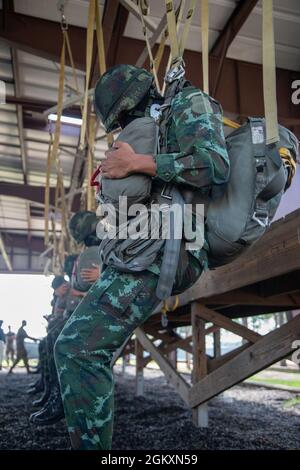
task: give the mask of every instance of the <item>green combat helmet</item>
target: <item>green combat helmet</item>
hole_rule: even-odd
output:
[[[95,213],[91,211],[80,211],[73,215],[69,222],[69,227],[70,233],[74,240],[78,243],[84,242],[88,246],[90,245],[89,240],[92,237],[94,241],[95,236],[96,238],[96,227],[99,220]],[[98,243],[92,243],[95,244],[99,244],[100,240],[98,240]]]
[[[121,126],[119,120],[123,113],[133,111],[147,94],[153,82],[153,77],[149,72],[144,69],[129,65],[117,65],[106,72],[98,81],[95,88],[95,94],[94,96],[96,113],[103,123],[107,132],[111,132]]]

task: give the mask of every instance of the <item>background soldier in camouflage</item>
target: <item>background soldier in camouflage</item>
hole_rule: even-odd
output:
[[[55,345],[55,355],[67,423],[73,449],[111,449],[113,418],[113,381],[111,362],[114,353],[139,325],[149,317],[159,302],[155,294],[162,256],[159,252],[156,260],[149,269],[139,273],[122,273],[108,265],[66,324]],[[216,185],[222,185],[227,181],[229,173],[229,163],[222,126],[222,111],[217,102],[195,88],[190,86],[183,89],[173,100],[165,136],[168,152],[160,155],[137,155],[127,143],[117,142],[113,151],[108,151],[102,165],[103,175],[108,178],[121,178],[135,172],[147,174],[162,182],[170,182],[197,190],[199,194],[209,198]],[[108,71],[98,82],[95,93],[95,103],[98,114],[108,132],[124,126],[137,117],[148,115],[152,104],[163,102],[153,86],[153,76],[146,71],[129,65],[119,65]],[[181,290],[185,289],[197,280],[206,264],[206,246],[201,250],[189,252],[189,264]]]

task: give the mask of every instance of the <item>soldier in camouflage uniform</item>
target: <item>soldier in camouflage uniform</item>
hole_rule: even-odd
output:
[[[156,260],[147,270],[137,273],[123,273],[108,265],[66,324],[55,345],[55,355],[67,423],[73,449],[111,449],[114,407],[114,386],[111,365],[113,354],[133,332],[135,328],[145,322],[159,303],[156,293],[162,255],[158,253]],[[175,96],[171,104],[171,112],[165,135],[168,151],[158,155],[137,155],[127,143],[117,142],[113,151],[108,151],[102,165],[102,174],[108,178],[122,178],[135,172],[146,174],[162,182],[171,182],[181,187],[189,187],[208,197],[217,185],[221,186],[227,181],[229,173],[229,163],[223,131],[221,107],[208,96],[191,86],[187,86]],[[142,69],[127,65],[120,65],[109,70],[98,82],[95,92],[96,109],[107,131],[126,126],[134,118],[149,115],[150,106],[155,103],[162,104],[162,99],[154,88],[152,75]],[[202,273],[207,258],[205,245],[203,249],[188,253],[189,265],[181,286],[181,291],[193,284]]]

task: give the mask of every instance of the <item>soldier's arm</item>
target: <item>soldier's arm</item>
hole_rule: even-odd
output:
[[[173,138],[179,147],[179,152],[160,154],[156,156],[156,172],[158,177],[164,181],[190,185],[195,188],[200,188],[224,183],[228,180],[229,174],[229,161],[224,136],[221,110],[215,104],[203,104],[203,96],[195,93],[191,98],[185,97],[182,101],[178,100],[178,105],[174,107],[173,120],[170,138],[172,140],[172,129],[173,131]]]

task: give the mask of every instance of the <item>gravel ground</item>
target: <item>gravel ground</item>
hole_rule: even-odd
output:
[[[209,407],[209,429],[196,429],[191,422],[191,413],[158,370],[146,370],[145,397],[134,398],[135,379],[133,367],[127,367],[125,377],[121,374],[120,369],[116,369],[116,415],[113,448],[122,450],[135,449],[151,450],[238,449],[300,449],[300,405],[286,408],[285,403],[297,395],[289,392],[266,389],[246,385],[237,386],[211,401]],[[31,411],[30,400],[25,391],[28,385],[37,376],[28,376],[20,371],[9,377],[3,371],[0,375],[0,449],[69,449],[69,443],[64,421],[53,426],[43,427],[36,427],[30,424],[28,418]]]

